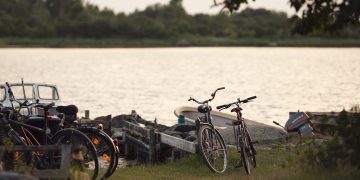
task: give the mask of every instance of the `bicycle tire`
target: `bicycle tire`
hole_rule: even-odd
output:
[[[85,171],[84,169],[80,169],[81,173],[85,176],[86,172],[90,173],[88,175],[92,180],[96,180],[99,170],[99,165],[96,152],[96,149],[89,138],[83,133],[77,130],[71,128],[67,128],[59,131],[51,138],[52,142],[58,145],[59,144],[73,144],[72,151],[73,152],[77,147],[73,145],[79,145],[80,142],[82,146],[78,146],[81,148],[81,153],[78,154],[84,155],[80,158],[84,158],[79,161],[74,158],[72,158],[74,163],[80,163],[81,168],[85,166],[84,163],[88,163],[93,160],[94,165],[93,170],[89,170]],[[83,146],[84,145],[86,149],[84,149]],[[85,151],[87,153],[82,153]],[[72,152],[72,157],[74,154]]]
[[[94,145],[96,149],[98,160],[102,158],[108,163],[108,167],[104,169],[106,170],[102,172],[102,167],[99,167],[99,179],[106,178],[110,177],[114,172],[112,172],[116,169],[117,163],[117,157],[116,153],[115,146],[111,138],[108,136],[102,131],[98,129],[83,127],[82,128],[78,128],[78,131],[79,130],[89,137],[89,138]]]
[[[118,164],[120,153],[119,155],[119,150],[117,146],[117,144],[116,146],[113,140],[113,138],[112,138],[104,131],[102,131],[104,134],[105,135],[114,143],[115,152],[116,152],[115,154],[116,156],[113,168],[110,175],[108,176],[110,176],[116,171]]]
[[[227,150],[223,139],[218,131],[209,125],[201,125],[198,132],[198,142],[199,150],[201,155],[204,159],[209,169],[213,172],[218,173],[222,173],[226,170],[227,166]],[[216,158],[218,158],[213,156],[218,155],[221,159],[219,162],[219,167],[217,167],[217,162],[215,162]],[[219,144],[221,149],[217,148]],[[216,146],[214,150],[214,145]],[[219,152],[221,153],[217,152],[219,150],[221,151]],[[216,152],[215,154],[214,153],[215,150]]]
[[[248,155],[245,145],[246,147],[246,142],[243,136],[240,133],[240,137],[238,139],[239,142],[238,143],[240,150],[242,162],[245,170],[245,172],[248,176],[250,173],[250,167],[249,162]]]
[[[257,167],[256,156],[256,151],[253,145],[252,139],[251,138],[249,134],[247,133],[248,144],[249,144],[251,154],[250,152],[249,156],[251,159],[252,165],[255,169]]]

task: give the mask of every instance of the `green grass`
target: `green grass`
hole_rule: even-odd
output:
[[[222,174],[214,174],[208,169],[204,162],[199,159],[196,155],[191,155],[186,158],[176,162],[166,164],[150,165],[142,165],[118,169],[110,179],[188,179],[255,179],[307,179],[305,180],[314,179],[357,179],[360,175],[359,170],[351,168],[347,169],[337,170],[336,171],[332,170],[321,169],[313,170],[302,165],[300,156],[295,153],[295,150],[277,149],[271,150],[260,150],[258,153],[258,167],[255,169],[251,169],[251,174],[246,176],[243,167],[239,168],[234,168],[235,161],[239,158],[239,154],[234,151],[229,151],[229,163],[227,171]]]

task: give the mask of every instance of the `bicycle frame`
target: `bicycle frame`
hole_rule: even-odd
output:
[[[237,144],[237,150],[239,153],[240,149],[240,146],[243,146],[243,144],[239,144],[239,138],[244,137],[245,133],[244,130],[246,129],[245,125],[246,126],[242,117],[241,109],[239,105],[236,106],[238,106],[235,111],[236,111],[237,115],[238,124],[235,126],[233,126],[233,129],[235,137],[235,141]]]
[[[30,125],[14,120],[9,119],[8,121],[11,123],[15,124],[19,126],[20,126],[21,130],[22,130],[25,137],[26,139],[26,135],[29,135],[32,139],[36,141],[37,144],[40,144],[36,138],[34,136],[27,128],[34,130],[43,134],[44,139],[44,143],[42,144],[46,145],[48,144],[48,140],[50,140],[50,143],[54,143],[52,142],[51,141],[51,137],[46,133],[46,129],[44,129],[34,126]],[[32,143],[34,143],[33,141]]]

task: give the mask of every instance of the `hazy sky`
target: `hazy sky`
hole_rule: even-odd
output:
[[[107,7],[114,10],[116,12],[123,12],[128,13],[132,12],[136,9],[142,10],[149,5],[157,3],[163,4],[167,4],[170,0],[84,0],[97,5],[102,8]],[[243,5],[243,9],[245,7],[260,8],[260,7],[273,10],[287,12],[289,16],[295,13],[295,11],[289,7],[289,0],[257,0],[254,2],[250,0],[248,5]],[[219,12],[219,8],[210,8],[214,0],[183,0],[183,5],[188,13],[192,14],[199,13],[209,13],[214,14]]]

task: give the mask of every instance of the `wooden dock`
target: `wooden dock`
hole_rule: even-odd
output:
[[[130,122],[124,121],[124,126],[121,128],[112,128],[117,130],[125,132],[125,143],[126,149],[130,148],[136,152],[131,152],[139,155],[141,154],[146,157],[145,161],[149,163],[154,163],[159,161],[161,153],[161,148],[165,145],[184,151],[190,153],[196,153],[196,148],[197,144],[171,135],[160,132],[157,129],[153,128],[142,127],[136,124]],[[130,152],[125,152],[126,156]]]

